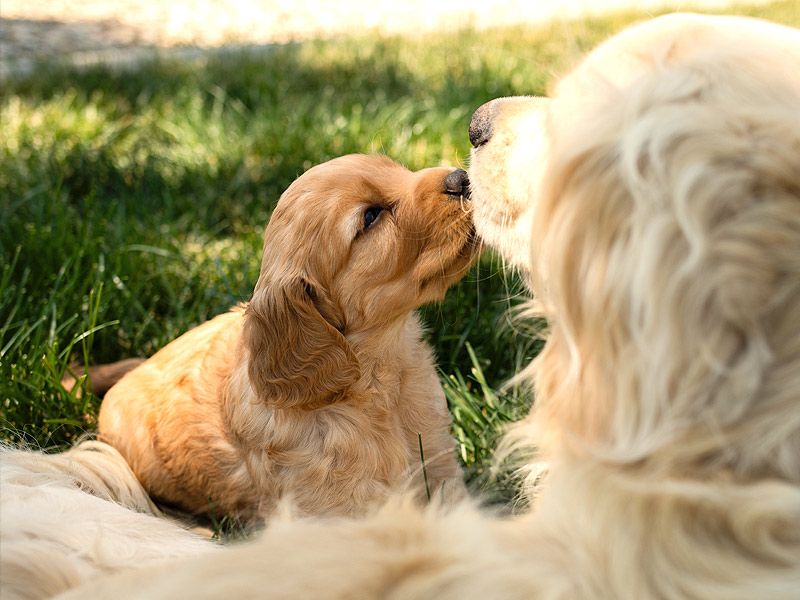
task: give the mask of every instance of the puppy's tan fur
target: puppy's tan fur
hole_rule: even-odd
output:
[[[656,19],[612,39],[562,83],[541,120],[542,101],[499,102],[492,107],[493,138],[473,153],[472,179],[481,230],[499,226],[495,243],[511,262],[525,267],[553,330],[531,373],[538,396],[533,415],[520,425],[519,437],[537,444],[550,469],[535,498],[533,513],[507,521],[495,520],[467,507],[442,515],[395,503],[367,520],[306,521],[275,527],[252,545],[155,569],[125,574],[75,591],[73,598],[169,598],[181,593],[209,599],[229,592],[240,598],[422,598],[796,599],[800,588],[800,257],[800,32],[752,20],[685,15]],[[513,235],[519,218],[529,213],[531,252],[521,250],[519,235],[504,241],[502,227]],[[518,128],[529,109],[546,130]],[[531,169],[508,169],[522,153]],[[631,62],[598,60],[604,56],[627,57]]]
[[[478,253],[463,199],[446,193],[444,179],[454,170],[440,167],[413,173],[384,157],[354,156],[339,158],[310,169],[288,188],[275,209],[266,232],[261,273],[249,306],[220,316],[186,333],[125,377],[105,395],[99,418],[100,437],[120,450],[151,495],[194,512],[214,511],[248,519],[270,516],[280,498],[290,499],[298,515],[355,514],[402,486],[423,481],[418,438],[422,435],[430,493],[461,493],[460,472],[449,433],[450,417],[428,345],[421,341],[421,325],[412,311],[426,302],[440,299],[449,285],[460,279]],[[374,224],[363,230],[364,212],[374,206],[384,209]]]

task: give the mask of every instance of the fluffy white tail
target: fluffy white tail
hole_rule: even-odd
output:
[[[109,445],[96,441],[85,441],[66,452],[55,454],[18,450],[0,446],[0,595],[4,600],[46,598],[107,573],[157,564],[167,559],[213,551],[216,545],[163,518],[121,455]]]

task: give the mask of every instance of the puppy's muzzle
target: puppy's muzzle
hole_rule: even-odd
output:
[[[492,100],[480,106],[473,114],[469,128],[469,138],[471,143],[474,148],[478,148],[486,143],[490,140],[492,133],[492,123],[493,105],[497,100]]]
[[[469,181],[467,172],[462,169],[456,169],[447,175],[444,180],[445,193],[456,196],[469,196]]]

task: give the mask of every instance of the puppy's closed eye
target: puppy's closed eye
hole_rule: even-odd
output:
[[[386,209],[384,206],[374,205],[366,209],[363,216],[362,231],[365,231],[375,224],[381,218],[382,214]]]

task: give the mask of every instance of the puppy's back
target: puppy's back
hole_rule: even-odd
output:
[[[237,464],[240,460],[227,437],[221,413],[222,401],[235,359],[242,326],[243,312],[239,307],[191,330],[169,344],[144,363],[123,377],[104,397],[98,420],[100,438],[113,446],[126,458],[141,481],[154,497],[198,511],[208,510],[208,487],[226,478],[215,476],[220,459],[210,460],[210,452],[230,454],[230,464]]]

